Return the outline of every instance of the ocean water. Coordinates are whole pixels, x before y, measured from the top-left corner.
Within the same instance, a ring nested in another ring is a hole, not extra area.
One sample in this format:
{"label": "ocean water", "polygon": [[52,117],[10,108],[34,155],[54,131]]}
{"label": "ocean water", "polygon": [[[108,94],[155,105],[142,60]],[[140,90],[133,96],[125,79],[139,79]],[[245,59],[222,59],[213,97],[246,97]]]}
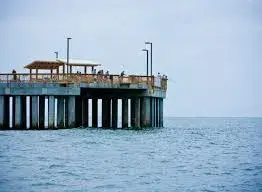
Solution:
{"label": "ocean water", "polygon": [[87,128],[39,131],[0,131],[0,191],[27,191],[133,191],[245,191],[262,191],[262,118],[165,118],[165,128],[151,128],[139,130],[114,130]]}

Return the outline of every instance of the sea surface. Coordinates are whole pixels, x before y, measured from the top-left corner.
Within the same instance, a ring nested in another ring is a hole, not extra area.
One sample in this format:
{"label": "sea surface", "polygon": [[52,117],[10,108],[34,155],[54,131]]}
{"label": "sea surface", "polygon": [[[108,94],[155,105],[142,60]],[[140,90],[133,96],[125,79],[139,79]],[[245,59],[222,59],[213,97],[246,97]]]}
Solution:
{"label": "sea surface", "polygon": [[120,129],[114,130],[98,128],[81,128],[58,130],[32,131],[0,131],[0,192],[13,191],[17,192],[42,191],[128,191],[132,192],[141,191],[234,191],[262,191],[262,118],[165,118],[165,128],[151,128],[139,130],[126,130]]}

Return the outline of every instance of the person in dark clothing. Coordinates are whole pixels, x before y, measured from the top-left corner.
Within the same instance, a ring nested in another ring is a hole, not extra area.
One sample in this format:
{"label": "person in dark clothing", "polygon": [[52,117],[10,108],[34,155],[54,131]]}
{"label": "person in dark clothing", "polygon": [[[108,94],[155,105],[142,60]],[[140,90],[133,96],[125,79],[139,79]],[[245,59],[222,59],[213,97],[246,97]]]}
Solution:
{"label": "person in dark clothing", "polygon": [[14,68],[12,72],[13,76],[13,80],[17,80],[17,77],[15,69]]}

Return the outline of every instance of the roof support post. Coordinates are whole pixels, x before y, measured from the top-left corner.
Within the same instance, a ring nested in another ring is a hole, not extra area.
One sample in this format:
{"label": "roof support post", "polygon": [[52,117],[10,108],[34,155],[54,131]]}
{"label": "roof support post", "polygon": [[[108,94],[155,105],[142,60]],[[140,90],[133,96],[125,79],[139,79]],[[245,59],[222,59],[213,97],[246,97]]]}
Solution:
{"label": "roof support post", "polygon": [[36,81],[38,78],[38,69],[36,69]]}
{"label": "roof support post", "polygon": [[32,74],[32,69],[30,69],[30,82],[32,78],[31,72]]}

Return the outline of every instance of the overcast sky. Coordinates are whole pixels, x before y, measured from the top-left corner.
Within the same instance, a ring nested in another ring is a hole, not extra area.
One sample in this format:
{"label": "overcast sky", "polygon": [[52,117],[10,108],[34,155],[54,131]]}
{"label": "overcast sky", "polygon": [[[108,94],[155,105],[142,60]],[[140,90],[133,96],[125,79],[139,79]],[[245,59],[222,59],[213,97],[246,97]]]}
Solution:
{"label": "overcast sky", "polygon": [[165,116],[262,116],[262,0],[256,0],[121,0],[24,0],[0,0],[0,58],[1,72],[11,72],[14,67],[19,72],[24,72],[23,66],[31,62],[35,59],[51,59],[55,57],[54,51],[59,51],[59,56],[66,58],[66,37],[72,37],[70,48],[70,57],[77,59],[91,59],[102,63],[110,72],[119,73],[123,67],[130,74],[146,74],[145,55],[140,51],[144,46],[144,41],[153,41],[153,72],[167,75],[169,79],[167,97],[164,103],[164,110]]}

